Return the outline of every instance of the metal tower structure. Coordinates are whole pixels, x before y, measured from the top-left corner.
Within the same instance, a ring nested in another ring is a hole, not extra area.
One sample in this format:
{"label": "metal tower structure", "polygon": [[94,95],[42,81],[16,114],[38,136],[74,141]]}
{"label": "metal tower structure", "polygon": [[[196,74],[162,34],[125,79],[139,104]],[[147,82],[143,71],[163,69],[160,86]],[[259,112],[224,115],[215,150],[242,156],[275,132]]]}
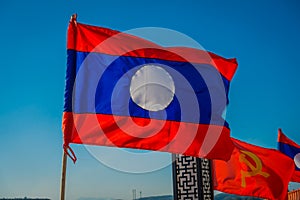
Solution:
{"label": "metal tower structure", "polygon": [[194,157],[175,154],[174,153],[172,157],[173,161],[173,190],[174,200],[213,200],[214,196],[212,179],[211,166],[211,161],[207,159],[202,159]]}

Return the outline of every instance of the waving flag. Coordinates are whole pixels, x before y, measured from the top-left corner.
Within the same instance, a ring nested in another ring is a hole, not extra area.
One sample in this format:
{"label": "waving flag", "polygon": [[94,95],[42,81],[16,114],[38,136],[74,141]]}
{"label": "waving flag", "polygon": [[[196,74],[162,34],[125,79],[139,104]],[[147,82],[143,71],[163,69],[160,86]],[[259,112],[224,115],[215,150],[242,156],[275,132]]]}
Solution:
{"label": "waving flag", "polygon": [[294,166],[292,160],[278,151],[276,150],[259,147],[234,139],[232,139],[235,146],[231,158],[228,162],[219,160],[214,160],[215,182],[215,189],[223,192],[246,196],[252,196],[269,199],[282,200],[286,198],[289,180],[292,175]]}
{"label": "waving flag", "polygon": [[278,132],[278,149],[283,153],[288,156],[292,159],[294,160],[295,168],[291,181],[296,182],[300,182],[300,145],[297,144],[286,136],[283,133],[281,129],[279,129]]}
{"label": "waving flag", "polygon": [[228,159],[233,148],[230,138],[230,130],[227,122],[221,117],[228,102],[227,96],[230,82],[237,67],[236,59],[226,59],[211,53],[196,49],[184,47],[162,47],[154,43],[132,35],[105,28],[82,24],[73,19],[70,23],[68,29],[67,52],[68,57],[67,64],[65,99],[63,118],[64,148],[68,148],[70,143],[111,146],[142,149],[168,152],[200,157]]}

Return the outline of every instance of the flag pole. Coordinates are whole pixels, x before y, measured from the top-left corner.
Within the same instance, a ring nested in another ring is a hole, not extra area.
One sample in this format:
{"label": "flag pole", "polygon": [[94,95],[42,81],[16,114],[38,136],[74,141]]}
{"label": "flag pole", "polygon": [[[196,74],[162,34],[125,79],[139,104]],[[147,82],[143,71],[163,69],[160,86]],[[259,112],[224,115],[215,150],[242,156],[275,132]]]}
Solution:
{"label": "flag pole", "polygon": [[[76,157],[72,149],[70,149],[68,145],[66,147],[64,143],[63,149],[62,164],[61,181],[60,196],[60,200],[65,200],[65,194],[66,176],[67,160],[67,156],[69,155],[75,164],[76,160]],[[75,23],[76,26],[77,16],[77,14],[76,13],[72,15],[70,21],[71,22]],[[68,152],[67,153],[68,149],[69,149],[71,150],[72,157]]]}
{"label": "flag pole", "polygon": [[65,151],[63,151],[62,163],[62,167],[61,182],[60,198],[60,200],[65,200],[65,190],[66,174],[67,159],[67,155]]}

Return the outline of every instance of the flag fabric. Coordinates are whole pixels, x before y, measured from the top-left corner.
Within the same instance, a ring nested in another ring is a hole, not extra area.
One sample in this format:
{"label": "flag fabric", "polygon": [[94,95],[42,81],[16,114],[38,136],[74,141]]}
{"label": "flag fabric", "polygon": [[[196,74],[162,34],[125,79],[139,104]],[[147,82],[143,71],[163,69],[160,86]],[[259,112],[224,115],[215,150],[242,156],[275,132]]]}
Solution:
{"label": "flag fabric", "polygon": [[68,149],[70,143],[132,148],[178,153],[191,156],[224,159],[229,159],[233,145],[230,139],[230,130],[227,122],[223,119],[222,115],[228,103],[228,95],[229,85],[237,67],[236,59],[226,59],[215,54],[192,48],[184,47],[163,47],[151,42],[129,34],[105,28],[78,23],[76,19],[72,19],[68,27],[67,50],[67,64],[65,98],[63,120],[64,148]]}
{"label": "flag fabric", "polygon": [[235,146],[230,161],[213,160],[215,189],[223,192],[246,196],[252,196],[261,198],[281,200],[286,198],[288,188],[288,184],[293,172],[293,163],[291,159],[278,151],[273,149],[269,149],[252,145],[235,139],[232,139]]}
{"label": "flag fabric", "polygon": [[285,135],[284,134],[280,128],[278,131],[278,148],[281,152],[289,157],[294,160],[295,169],[293,175],[291,179],[292,182],[299,182],[300,184],[300,146],[290,139]]}

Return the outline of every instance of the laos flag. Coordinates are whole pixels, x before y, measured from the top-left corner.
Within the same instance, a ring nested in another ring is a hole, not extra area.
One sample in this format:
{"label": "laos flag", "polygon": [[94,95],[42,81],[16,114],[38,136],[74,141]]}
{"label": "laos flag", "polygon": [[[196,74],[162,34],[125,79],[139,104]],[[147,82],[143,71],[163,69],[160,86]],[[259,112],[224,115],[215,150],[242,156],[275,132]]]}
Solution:
{"label": "laos flag", "polygon": [[290,139],[285,135],[284,134],[280,128],[278,131],[278,149],[284,154],[293,159],[295,165],[295,169],[293,175],[291,179],[292,182],[299,182],[300,184],[300,146]]}
{"label": "laos flag", "polygon": [[75,18],[72,18],[68,27],[67,50],[67,65],[64,108],[62,125],[64,138],[64,148],[67,153],[70,143],[130,148],[167,152],[192,156],[228,160],[234,147],[230,138],[230,130],[228,124],[223,117],[228,101],[228,94],[230,82],[237,68],[237,63],[235,59],[227,59],[206,51],[187,47],[163,47],[147,40],[125,33],[105,28],[78,23]]}

